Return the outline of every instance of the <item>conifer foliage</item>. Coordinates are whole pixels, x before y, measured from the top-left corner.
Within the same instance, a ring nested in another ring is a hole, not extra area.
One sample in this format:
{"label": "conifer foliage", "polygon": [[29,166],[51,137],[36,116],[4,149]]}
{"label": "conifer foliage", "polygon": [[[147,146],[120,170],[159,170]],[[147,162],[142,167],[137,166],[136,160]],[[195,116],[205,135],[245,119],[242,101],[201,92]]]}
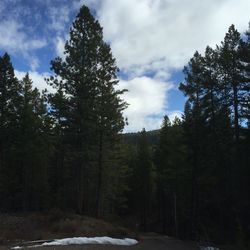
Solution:
{"label": "conifer foliage", "polygon": [[[240,235],[246,228],[244,218],[248,217],[242,208],[245,203],[245,196],[241,194],[250,189],[247,187],[249,180],[242,178],[246,169],[247,161],[247,138],[246,134],[248,130],[246,126],[248,120],[249,108],[246,104],[249,97],[249,80],[248,76],[249,58],[249,41],[242,38],[240,34],[236,29],[234,25],[231,25],[222,43],[214,49],[207,47],[204,57],[196,52],[186,68],[184,70],[185,78],[185,82],[180,84],[180,89],[188,99],[186,105],[184,120],[185,135],[190,155],[189,163],[192,169],[191,183],[192,185],[192,193],[191,216],[193,237],[202,234],[210,234],[211,223],[216,224],[217,228],[212,230],[220,235],[222,230],[229,235],[237,235],[237,231],[240,227]],[[228,209],[224,208],[227,203]],[[231,218],[230,223],[227,218]]]}
{"label": "conifer foliage", "polygon": [[[65,142],[66,146],[65,150],[70,149],[70,167],[67,171],[71,172],[73,189],[72,191],[77,194],[77,199],[73,201],[75,207],[79,213],[90,211],[91,207],[96,207],[95,215],[100,216],[104,208],[105,198],[105,180],[108,167],[106,162],[112,162],[113,155],[115,152],[115,148],[119,140],[119,134],[122,130],[125,124],[122,112],[126,107],[126,103],[120,99],[120,95],[125,91],[116,90],[118,69],[108,44],[103,41],[102,29],[98,21],[94,19],[87,7],[83,5],[70,30],[70,37],[65,46],[65,59],[57,58],[51,62],[51,68],[55,73],[55,77],[51,77],[48,81],[58,91],[53,95],[51,95],[52,115],[58,122],[58,126],[59,132]],[[92,197],[88,194],[94,194]],[[63,162],[63,165],[68,164]]]}
{"label": "conifer foliage", "polygon": [[178,86],[186,97],[183,118],[172,121],[165,115],[161,129],[155,131],[121,134],[127,122],[122,113],[128,105],[121,97],[126,90],[118,90],[118,68],[109,46],[103,39],[102,27],[86,6],[82,6],[71,27],[63,58],[58,57],[51,61],[52,76],[45,80],[55,89],[51,94],[44,90],[41,94],[36,87],[35,89],[28,73],[22,80],[16,79],[10,56],[6,53],[0,57],[0,212],[42,211],[54,208],[97,217],[119,216],[136,229],[154,231],[178,237],[209,241],[243,243],[249,247],[250,193],[250,72],[250,27],[245,34],[239,34],[234,25],[230,26],[223,41],[216,48],[207,47],[204,54],[196,51],[184,69],[185,80]]}
{"label": "conifer foliage", "polygon": [[47,170],[49,158],[50,141],[48,136],[51,124],[49,122],[47,110],[45,102],[45,97],[38,92],[37,88],[33,89],[31,80],[27,74],[22,81],[18,81],[14,74],[14,70],[11,63],[8,54],[4,54],[1,58],[1,77],[0,81],[1,87],[0,93],[1,99],[1,123],[0,127],[1,135],[1,155],[0,174],[1,182],[0,191],[1,199],[5,201],[2,205],[2,210],[25,210],[36,210],[46,208],[47,193],[48,189],[47,180]]}

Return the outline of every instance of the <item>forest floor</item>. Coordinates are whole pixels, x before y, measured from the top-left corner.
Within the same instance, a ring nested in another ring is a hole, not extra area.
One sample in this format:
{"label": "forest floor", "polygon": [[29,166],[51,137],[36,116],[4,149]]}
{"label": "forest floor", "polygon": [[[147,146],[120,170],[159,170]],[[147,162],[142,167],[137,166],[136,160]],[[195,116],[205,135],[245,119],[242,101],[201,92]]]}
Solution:
{"label": "forest floor", "polygon": [[[139,234],[118,225],[93,218],[72,214],[63,214],[57,210],[53,212],[47,213],[8,214],[0,214],[0,250],[10,249],[15,246],[21,246],[25,245],[25,242],[35,240],[48,240],[72,237],[88,237],[107,236],[117,238],[130,238],[138,240],[138,244],[131,246],[97,245],[79,245],[57,246],[36,247],[36,250],[85,250],[143,250],[200,250],[196,243],[183,241],[171,237],[155,234],[156,233]],[[228,248],[220,247],[220,250],[238,250],[233,248]]]}

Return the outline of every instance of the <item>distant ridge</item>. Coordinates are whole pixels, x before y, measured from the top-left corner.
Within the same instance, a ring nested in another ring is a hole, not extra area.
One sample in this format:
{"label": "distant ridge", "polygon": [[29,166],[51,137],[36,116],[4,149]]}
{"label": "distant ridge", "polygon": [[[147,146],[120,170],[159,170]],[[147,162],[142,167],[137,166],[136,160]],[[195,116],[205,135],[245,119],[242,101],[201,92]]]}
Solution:
{"label": "distant ridge", "polygon": [[[122,134],[123,140],[123,141],[125,144],[136,145],[138,140],[139,135],[140,137],[140,132],[132,132],[130,133],[126,133]],[[148,131],[146,132],[149,143],[152,145],[156,144],[158,141],[160,133],[160,132],[159,128],[158,130],[154,130]]]}

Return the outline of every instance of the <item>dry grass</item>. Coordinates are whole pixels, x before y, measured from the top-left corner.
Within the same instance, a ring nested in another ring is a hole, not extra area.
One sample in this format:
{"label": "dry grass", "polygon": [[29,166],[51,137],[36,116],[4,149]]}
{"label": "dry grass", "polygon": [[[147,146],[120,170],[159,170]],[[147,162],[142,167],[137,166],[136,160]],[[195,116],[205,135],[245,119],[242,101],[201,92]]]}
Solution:
{"label": "dry grass", "polygon": [[126,237],[134,237],[135,234],[124,228],[104,221],[89,217],[72,214],[68,214],[57,211],[46,213],[11,214],[0,214],[0,245],[4,245],[23,241],[34,240],[52,239],[76,236],[84,236],[88,237],[95,236]]}

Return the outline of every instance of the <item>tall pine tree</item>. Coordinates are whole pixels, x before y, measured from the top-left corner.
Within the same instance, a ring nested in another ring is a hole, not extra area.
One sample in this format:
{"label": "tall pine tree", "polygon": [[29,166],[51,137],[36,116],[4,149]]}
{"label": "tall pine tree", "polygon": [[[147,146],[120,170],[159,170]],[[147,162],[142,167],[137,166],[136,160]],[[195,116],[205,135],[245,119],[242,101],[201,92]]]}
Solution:
{"label": "tall pine tree", "polygon": [[[102,29],[99,23],[92,15],[87,7],[83,5],[70,30],[70,37],[65,46],[65,59],[57,58],[51,62],[51,69],[55,72],[55,76],[48,80],[58,91],[55,95],[61,98],[61,103],[53,102],[53,108],[54,114],[63,114],[60,111],[64,110],[63,118],[64,124],[64,129],[63,134],[66,146],[71,148],[71,152],[67,160],[71,168],[70,172],[73,180],[76,185],[72,191],[76,197],[74,208],[80,213],[86,212],[95,214],[101,216],[105,194],[104,180],[112,161],[112,153],[119,138],[119,134],[122,130],[125,124],[122,112],[127,105],[119,96],[124,92],[114,89],[118,82],[116,75],[118,70],[111,52],[109,45],[103,41]],[[90,196],[91,192],[95,196]]]}
{"label": "tall pine tree", "polygon": [[13,163],[14,157],[13,143],[15,142],[18,131],[18,115],[17,111],[19,106],[20,96],[19,94],[20,90],[20,86],[18,81],[15,76],[14,71],[9,55],[6,52],[0,59],[0,184],[0,192],[1,200],[5,200],[4,204],[2,204],[2,208],[16,209],[15,208],[16,188],[19,187],[19,175],[17,175],[18,166]]}

